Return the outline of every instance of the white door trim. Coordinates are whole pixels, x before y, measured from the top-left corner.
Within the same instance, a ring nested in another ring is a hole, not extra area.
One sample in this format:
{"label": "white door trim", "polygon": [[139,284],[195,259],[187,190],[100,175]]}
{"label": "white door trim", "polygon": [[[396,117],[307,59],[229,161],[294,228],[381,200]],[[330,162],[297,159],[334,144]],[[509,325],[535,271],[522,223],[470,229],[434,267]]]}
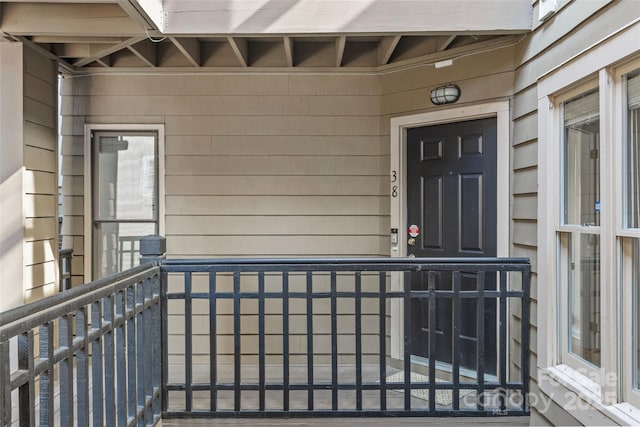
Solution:
{"label": "white door trim", "polygon": [[[391,173],[390,194],[390,228],[398,230],[398,243],[390,247],[390,257],[406,257],[407,202],[406,185],[406,132],[408,128],[441,124],[492,117],[497,117],[497,185],[496,192],[497,214],[497,257],[505,257],[509,255],[509,236],[510,152],[510,129],[509,100],[504,100],[468,106],[450,108],[436,111],[404,116],[390,119],[390,169]],[[403,359],[403,311],[401,302],[393,300],[391,308],[391,357],[395,359]],[[400,275],[393,275],[391,285],[393,290],[401,290],[402,285]]]}
{"label": "white door trim", "polygon": [[157,132],[158,136],[158,146],[157,150],[158,162],[158,208],[159,234],[165,236],[165,160],[164,149],[165,143],[164,124],[85,124],[84,129],[84,246],[84,282],[87,283],[93,280],[92,273],[92,249],[93,245],[92,238],[93,211],[92,206],[92,169],[91,152],[92,148],[91,135],[93,131],[140,131]]}

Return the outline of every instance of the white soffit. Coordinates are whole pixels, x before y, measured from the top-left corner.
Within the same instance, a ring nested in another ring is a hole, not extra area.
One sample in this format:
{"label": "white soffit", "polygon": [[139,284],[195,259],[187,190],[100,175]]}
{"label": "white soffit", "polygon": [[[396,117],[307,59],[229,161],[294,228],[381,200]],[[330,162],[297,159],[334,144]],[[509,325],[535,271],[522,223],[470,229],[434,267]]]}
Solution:
{"label": "white soffit", "polygon": [[162,31],[163,27],[163,0],[136,0],[145,12],[150,19],[151,19],[158,29]]}
{"label": "white soffit", "polygon": [[165,34],[263,34],[384,33],[436,33],[467,32],[510,33],[525,32],[531,30],[532,14],[532,0],[136,0],[157,25],[158,9],[160,2],[162,22],[158,27]]}

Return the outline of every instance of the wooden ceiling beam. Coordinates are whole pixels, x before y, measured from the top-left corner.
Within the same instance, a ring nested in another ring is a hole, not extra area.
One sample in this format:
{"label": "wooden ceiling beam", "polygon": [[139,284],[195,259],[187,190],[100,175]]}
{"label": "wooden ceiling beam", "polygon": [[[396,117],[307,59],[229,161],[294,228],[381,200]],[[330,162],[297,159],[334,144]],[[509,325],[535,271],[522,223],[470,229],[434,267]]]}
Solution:
{"label": "wooden ceiling beam", "polygon": [[144,36],[139,36],[137,37],[129,38],[123,42],[113,45],[100,51],[90,57],[77,61],[73,65],[77,67],[82,67],[88,64],[104,57],[112,54],[118,51],[126,48],[130,45],[137,43],[147,38]]}
{"label": "wooden ceiling beam", "polygon": [[343,58],[344,56],[344,52],[346,44],[346,36],[340,36],[336,41],[336,57],[335,66],[337,67],[341,67]]}
{"label": "wooden ceiling beam", "polygon": [[106,56],[106,57],[99,59],[98,58],[95,62],[103,66],[103,67],[110,68],[112,64],[111,58],[110,56]]}
{"label": "wooden ceiling beam", "polygon": [[288,67],[293,67],[294,65],[293,54],[293,42],[291,38],[292,37],[285,36],[283,39],[285,51],[285,54]]}
{"label": "wooden ceiling beam", "polygon": [[84,58],[93,56],[104,49],[104,45],[100,45],[87,43],[67,43],[65,44],[54,44],[52,50],[54,54],[61,58]]}
{"label": "wooden ceiling beam", "polygon": [[106,36],[129,37],[144,34],[144,29],[134,21],[116,4],[95,4],[91,3],[81,4],[57,3],[4,3],[3,8],[3,14],[0,29],[6,33],[19,36]]}
{"label": "wooden ceiling beam", "polygon": [[151,67],[157,67],[157,44],[149,40],[145,39],[137,43],[127,46],[127,48],[146,64]]}
{"label": "wooden ceiling beam", "polygon": [[393,36],[383,37],[380,41],[378,45],[378,65],[386,65],[391,58],[401,38],[400,34]]}
{"label": "wooden ceiling beam", "polygon": [[24,37],[20,36],[14,36],[14,39],[21,42],[25,45],[29,46],[40,53],[49,58],[58,62],[59,66],[64,70],[71,73],[76,71],[76,67],[63,59],[58,57],[53,53],[45,49],[39,45]]}
{"label": "wooden ceiling beam", "polygon": [[238,60],[243,67],[248,67],[248,41],[245,39],[241,39],[228,36],[227,40],[234,52]]}
{"label": "wooden ceiling beam", "polygon": [[201,67],[201,50],[200,43],[197,38],[184,38],[168,37],[171,41],[178,49],[189,61],[193,65],[196,67]]}
{"label": "wooden ceiling beam", "polygon": [[120,43],[126,40],[128,38],[120,37],[102,37],[80,36],[34,36],[30,39],[36,43],[77,43],[84,44],[82,43],[91,44],[113,44]]}
{"label": "wooden ceiling beam", "polygon": [[439,46],[437,50],[440,52],[446,50],[453,42],[457,36],[458,35],[452,35],[448,37],[446,37],[446,38]]}

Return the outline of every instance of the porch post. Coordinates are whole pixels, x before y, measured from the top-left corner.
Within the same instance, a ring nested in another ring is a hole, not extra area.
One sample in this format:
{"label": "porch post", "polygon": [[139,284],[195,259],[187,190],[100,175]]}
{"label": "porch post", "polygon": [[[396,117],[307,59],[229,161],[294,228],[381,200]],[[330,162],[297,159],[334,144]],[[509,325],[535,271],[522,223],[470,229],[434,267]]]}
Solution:
{"label": "porch post", "polygon": [[23,214],[24,190],[23,105],[23,46],[19,43],[1,42],[0,47],[0,125],[0,282],[0,313],[23,304],[24,248],[25,219]]}
{"label": "porch post", "polygon": [[140,246],[141,264],[149,262],[153,262],[159,265],[165,257],[166,247],[166,239],[164,236],[156,235],[151,235],[140,238]]}

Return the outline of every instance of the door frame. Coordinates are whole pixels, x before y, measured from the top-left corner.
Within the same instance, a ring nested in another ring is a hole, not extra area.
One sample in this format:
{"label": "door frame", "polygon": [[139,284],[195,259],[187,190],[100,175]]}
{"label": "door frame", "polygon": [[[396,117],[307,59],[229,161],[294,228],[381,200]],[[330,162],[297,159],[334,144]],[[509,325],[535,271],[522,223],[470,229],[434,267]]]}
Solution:
{"label": "door frame", "polygon": [[[391,257],[405,257],[407,253],[407,195],[407,164],[406,160],[407,128],[453,123],[463,121],[495,117],[497,130],[496,165],[496,203],[497,213],[496,248],[498,257],[507,257],[509,253],[510,223],[509,224],[510,176],[510,121],[509,100],[504,100],[473,105],[441,109],[434,111],[391,118],[390,123],[390,228],[398,230],[397,246],[391,243],[389,249]],[[391,359],[403,360],[404,312],[401,301],[393,300],[391,306]],[[403,289],[403,276],[394,274],[390,277],[392,290],[399,291]]]}
{"label": "door frame", "polygon": [[93,280],[93,235],[92,231],[93,219],[92,193],[93,189],[92,145],[91,134],[95,131],[120,131],[157,132],[158,192],[158,229],[160,235],[165,235],[165,150],[164,124],[85,124],[84,129],[84,212],[84,242],[83,246],[84,252],[84,270],[83,274],[85,283]]}

